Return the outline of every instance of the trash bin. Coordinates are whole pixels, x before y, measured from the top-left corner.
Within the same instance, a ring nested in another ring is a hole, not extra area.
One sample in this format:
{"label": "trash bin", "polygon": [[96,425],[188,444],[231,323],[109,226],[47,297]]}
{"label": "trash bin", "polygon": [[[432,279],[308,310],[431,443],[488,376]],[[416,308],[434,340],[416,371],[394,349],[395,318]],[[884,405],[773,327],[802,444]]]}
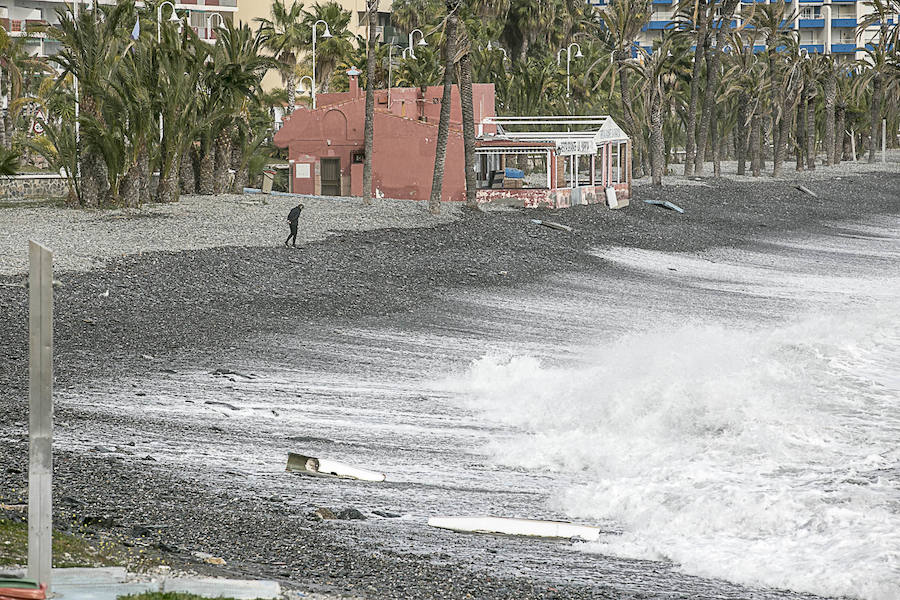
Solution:
{"label": "trash bin", "polygon": [[262,193],[271,193],[275,174],[275,170],[264,170],[263,172]]}
{"label": "trash bin", "polygon": [[0,600],[44,600],[46,597],[46,585],[37,583],[36,581],[28,579],[4,578],[0,578]]}

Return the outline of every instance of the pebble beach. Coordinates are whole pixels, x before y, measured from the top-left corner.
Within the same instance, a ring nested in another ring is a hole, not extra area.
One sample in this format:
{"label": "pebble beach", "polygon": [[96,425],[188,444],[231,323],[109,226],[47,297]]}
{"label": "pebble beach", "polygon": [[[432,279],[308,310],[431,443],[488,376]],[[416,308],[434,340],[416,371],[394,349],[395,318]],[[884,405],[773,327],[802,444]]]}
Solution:
{"label": "pebble beach", "polygon": [[[412,327],[419,310],[442,309],[447,295],[519,288],[564,273],[603,273],[613,283],[623,274],[591,253],[595,248],[626,247],[676,254],[752,245],[760,233],[816,232],[847,220],[900,214],[900,152],[886,164],[849,163],[799,174],[787,169],[785,178],[671,178],[661,189],[636,181],[630,206],[615,212],[597,204],[562,210],[468,210],[453,204],[432,217],[423,203],[377,199],[368,207],[359,200],[305,197],[297,249],[284,248],[285,216],[298,199],[290,196],[189,196],[172,205],[151,205],[129,211],[80,211],[44,206],[0,207],[0,406],[0,503],[22,502],[27,486],[27,240],[33,239],[55,251],[56,387],[67,399],[55,416],[62,430],[90,428],[138,437],[148,427],[161,437],[230,441],[241,434],[208,422],[138,422],[126,414],[100,414],[78,404],[77,397],[115,389],[115,381],[151,372],[178,372],[293,360],[282,348],[260,344],[261,337],[290,330],[298,335],[383,323]],[[599,576],[560,581],[539,570],[465,559],[467,547],[491,557],[506,552],[506,541],[463,536],[456,552],[416,551],[437,545],[432,533],[403,530],[408,539],[379,543],[361,533],[354,522],[323,521],[310,515],[325,502],[312,493],[291,504],[278,495],[261,497],[241,477],[224,475],[215,482],[188,478],[178,466],[143,456],[55,447],[56,472],[57,527],[74,530],[86,516],[113,515],[112,521],[92,527],[93,533],[138,545],[176,567],[210,574],[275,579],[288,589],[345,598],[707,598],[798,598],[775,590],[692,582],[691,587],[627,593]],[[552,220],[573,228],[570,233],[533,224],[532,219]],[[669,201],[685,209],[683,216],[642,201]],[[196,553],[225,557],[225,565],[198,563]],[[93,446],[115,447],[119,439],[95,439]],[[670,568],[638,563],[628,568],[652,570]],[[352,506],[374,520],[370,506]],[[585,559],[585,573],[596,570]]]}

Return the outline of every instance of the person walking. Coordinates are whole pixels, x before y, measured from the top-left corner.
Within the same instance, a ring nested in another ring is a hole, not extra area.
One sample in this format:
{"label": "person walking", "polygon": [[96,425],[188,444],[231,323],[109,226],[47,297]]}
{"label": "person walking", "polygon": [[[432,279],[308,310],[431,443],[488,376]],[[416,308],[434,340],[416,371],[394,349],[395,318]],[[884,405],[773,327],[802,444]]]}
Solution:
{"label": "person walking", "polygon": [[287,248],[288,242],[292,240],[292,246],[296,248],[296,240],[298,229],[298,223],[300,215],[304,207],[303,203],[299,201],[299,204],[290,211],[287,217],[290,229],[290,233],[284,243]]}

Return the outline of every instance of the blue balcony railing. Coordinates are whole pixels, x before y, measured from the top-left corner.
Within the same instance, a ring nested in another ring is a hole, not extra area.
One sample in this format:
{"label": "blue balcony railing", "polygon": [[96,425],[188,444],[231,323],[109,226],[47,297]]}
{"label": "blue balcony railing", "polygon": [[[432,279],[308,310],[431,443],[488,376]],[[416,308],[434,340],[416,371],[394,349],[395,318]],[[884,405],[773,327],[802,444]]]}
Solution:
{"label": "blue balcony railing", "polygon": [[831,23],[833,28],[854,28],[857,26],[857,22],[856,18],[834,18]]}
{"label": "blue balcony railing", "polygon": [[802,17],[799,21],[799,28],[823,28],[825,25],[825,19],[821,18],[809,19],[802,19]]}
{"label": "blue balcony railing", "polygon": [[843,43],[839,44],[832,44],[832,53],[854,53],[856,48],[856,44],[850,44]]}

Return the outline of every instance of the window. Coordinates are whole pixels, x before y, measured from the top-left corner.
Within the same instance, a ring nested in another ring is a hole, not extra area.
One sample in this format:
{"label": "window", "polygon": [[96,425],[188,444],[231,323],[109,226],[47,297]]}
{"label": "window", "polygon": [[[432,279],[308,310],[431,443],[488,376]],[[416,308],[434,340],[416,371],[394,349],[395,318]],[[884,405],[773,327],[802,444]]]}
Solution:
{"label": "window", "polygon": [[821,18],[821,7],[817,6],[812,7],[805,7],[801,10],[800,17],[802,19],[817,19]]}

